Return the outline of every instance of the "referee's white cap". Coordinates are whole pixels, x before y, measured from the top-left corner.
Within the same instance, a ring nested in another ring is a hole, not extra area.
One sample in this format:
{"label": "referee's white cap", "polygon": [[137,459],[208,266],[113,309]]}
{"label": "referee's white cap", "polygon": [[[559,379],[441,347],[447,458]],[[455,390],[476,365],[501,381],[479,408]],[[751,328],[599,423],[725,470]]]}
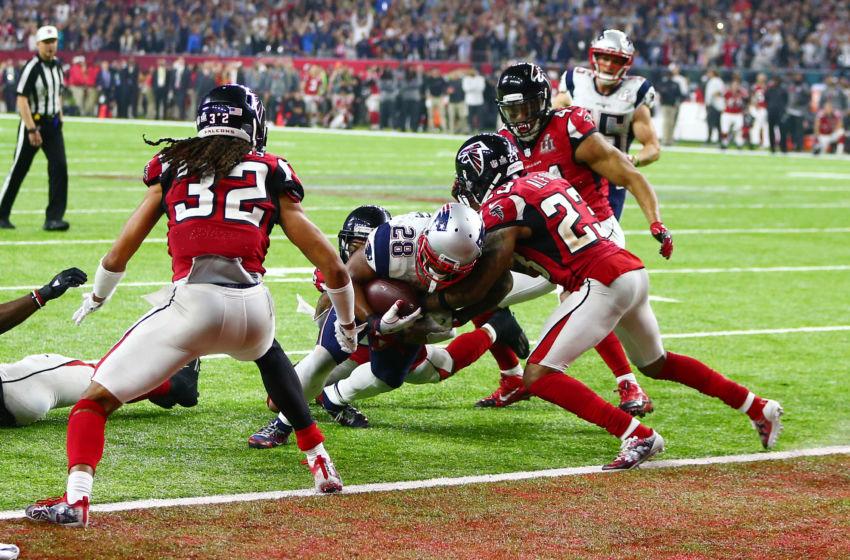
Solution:
{"label": "referee's white cap", "polygon": [[46,25],[41,27],[37,30],[36,37],[37,42],[49,40],[54,40],[58,39],[58,31],[56,27],[51,25]]}

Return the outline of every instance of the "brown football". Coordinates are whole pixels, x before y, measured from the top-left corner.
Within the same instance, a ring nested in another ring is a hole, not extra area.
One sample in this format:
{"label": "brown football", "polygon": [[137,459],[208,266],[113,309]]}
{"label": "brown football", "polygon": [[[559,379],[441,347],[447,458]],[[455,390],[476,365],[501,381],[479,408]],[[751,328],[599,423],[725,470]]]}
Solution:
{"label": "brown football", "polygon": [[400,280],[386,279],[377,279],[370,282],[366,287],[365,291],[367,301],[375,313],[382,314],[386,312],[398,299],[404,302],[400,307],[400,316],[405,316],[413,312],[418,306],[417,295],[414,289],[408,284]]}

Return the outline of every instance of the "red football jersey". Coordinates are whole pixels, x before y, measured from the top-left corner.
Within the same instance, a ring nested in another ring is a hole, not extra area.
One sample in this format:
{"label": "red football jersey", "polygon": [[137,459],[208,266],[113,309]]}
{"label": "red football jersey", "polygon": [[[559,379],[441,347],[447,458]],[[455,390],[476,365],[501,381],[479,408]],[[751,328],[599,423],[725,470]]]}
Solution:
{"label": "red football jersey", "polygon": [[747,94],[746,90],[742,87],[729,87],[724,94],[725,105],[724,112],[736,114],[743,113]]}
{"label": "red football jersey", "polygon": [[608,199],[609,183],[606,179],[596,174],[586,165],[575,162],[574,153],[583,140],[597,131],[590,112],[583,107],[571,106],[552,113],[551,117],[531,147],[525,147],[524,143],[519,142],[507,128],[503,128],[498,132],[515,144],[525,167],[527,173],[544,171],[567,180],[578,192],[595,214],[597,219],[601,221],[613,215]]}
{"label": "red football jersey", "polygon": [[304,195],[302,184],[286,160],[271,154],[258,154],[251,152],[225,176],[214,183],[211,175],[200,178],[187,176],[163,164],[157,154],[145,167],[143,182],[149,186],[159,183],[163,191],[163,206],[168,216],[168,249],[172,259],[173,281],[185,277],[191,269],[193,257],[210,254],[242,259],[242,265],[248,272],[264,274],[263,262],[269,245],[269,234],[278,220],[279,212],[278,197],[283,194],[300,203]]}
{"label": "red football jersey", "polygon": [[586,278],[593,278],[607,285],[626,272],[644,267],[640,259],[600,235],[596,218],[578,192],[566,181],[544,171],[523,176],[496,189],[480,208],[486,231],[512,226],[524,226],[533,230],[530,238],[518,240],[514,258],[525,267],[538,272],[552,282],[562,285],[567,291],[575,291]]}
{"label": "red football jersey", "polygon": [[754,99],[755,103],[758,108],[767,108],[766,99],[766,87],[759,84],[755,84],[752,88],[752,95]]}
{"label": "red football jersey", "polygon": [[841,128],[842,116],[840,112],[836,110],[829,112],[822,110],[816,114],[816,129],[818,134],[823,135],[829,135]]}

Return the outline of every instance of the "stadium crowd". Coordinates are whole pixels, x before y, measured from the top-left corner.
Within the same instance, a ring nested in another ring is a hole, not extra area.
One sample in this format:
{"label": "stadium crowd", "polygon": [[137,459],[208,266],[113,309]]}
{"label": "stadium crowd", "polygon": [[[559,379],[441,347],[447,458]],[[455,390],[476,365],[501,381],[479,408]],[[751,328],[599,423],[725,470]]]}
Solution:
{"label": "stadium crowd", "polygon": [[[661,107],[706,99],[706,88],[713,74],[704,69],[716,67],[727,84],[735,70],[754,83],[758,72],[785,68],[806,72],[801,83],[795,74],[784,70],[776,79],[804,114],[782,108],[779,126],[796,149],[802,149],[804,133],[818,134],[819,112],[828,98],[843,122],[850,116],[850,10],[841,2],[716,1],[630,2],[434,2],[283,2],[271,0],[244,3],[219,0],[206,10],[196,1],[92,1],[55,3],[14,0],[3,7],[0,50],[24,50],[34,48],[34,30],[43,22],[55,22],[59,28],[59,51],[81,53],[67,63],[68,113],[104,117],[189,118],[200,94],[217,84],[239,81],[261,93],[275,124],[348,128],[353,126],[416,131],[443,131],[460,134],[493,128],[496,124],[492,104],[496,77],[506,61],[518,58],[537,61],[549,70],[554,84],[564,68],[586,64],[589,41],[604,27],[619,27],[628,33],[637,47],[633,72],[646,75],[657,85],[669,78],[668,66],[681,68],[680,95],[661,92]],[[22,61],[7,59],[2,68],[5,109],[14,111],[14,88]],[[325,57],[339,60],[332,64],[294,64],[292,57]],[[464,62],[463,69],[424,67],[420,61]],[[808,83],[824,80],[829,95],[812,95]],[[136,62],[136,55],[169,55],[153,65]],[[248,64],[219,57],[258,57]],[[355,69],[347,60],[369,60]],[[399,67],[387,64],[387,59],[406,61]],[[709,113],[709,129],[720,128]],[[192,55],[212,57],[200,63]]]}

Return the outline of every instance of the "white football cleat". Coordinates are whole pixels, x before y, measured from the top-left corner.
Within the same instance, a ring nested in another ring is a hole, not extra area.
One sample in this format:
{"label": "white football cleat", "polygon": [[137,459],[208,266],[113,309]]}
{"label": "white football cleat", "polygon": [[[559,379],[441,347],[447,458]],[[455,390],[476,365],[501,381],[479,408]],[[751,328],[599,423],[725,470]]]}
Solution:
{"label": "white football cleat", "polygon": [[305,461],[314,477],[315,487],[317,492],[326,494],[331,493],[341,492],[343,488],[343,483],[331,459],[327,453],[319,453],[311,463],[309,458]]}

